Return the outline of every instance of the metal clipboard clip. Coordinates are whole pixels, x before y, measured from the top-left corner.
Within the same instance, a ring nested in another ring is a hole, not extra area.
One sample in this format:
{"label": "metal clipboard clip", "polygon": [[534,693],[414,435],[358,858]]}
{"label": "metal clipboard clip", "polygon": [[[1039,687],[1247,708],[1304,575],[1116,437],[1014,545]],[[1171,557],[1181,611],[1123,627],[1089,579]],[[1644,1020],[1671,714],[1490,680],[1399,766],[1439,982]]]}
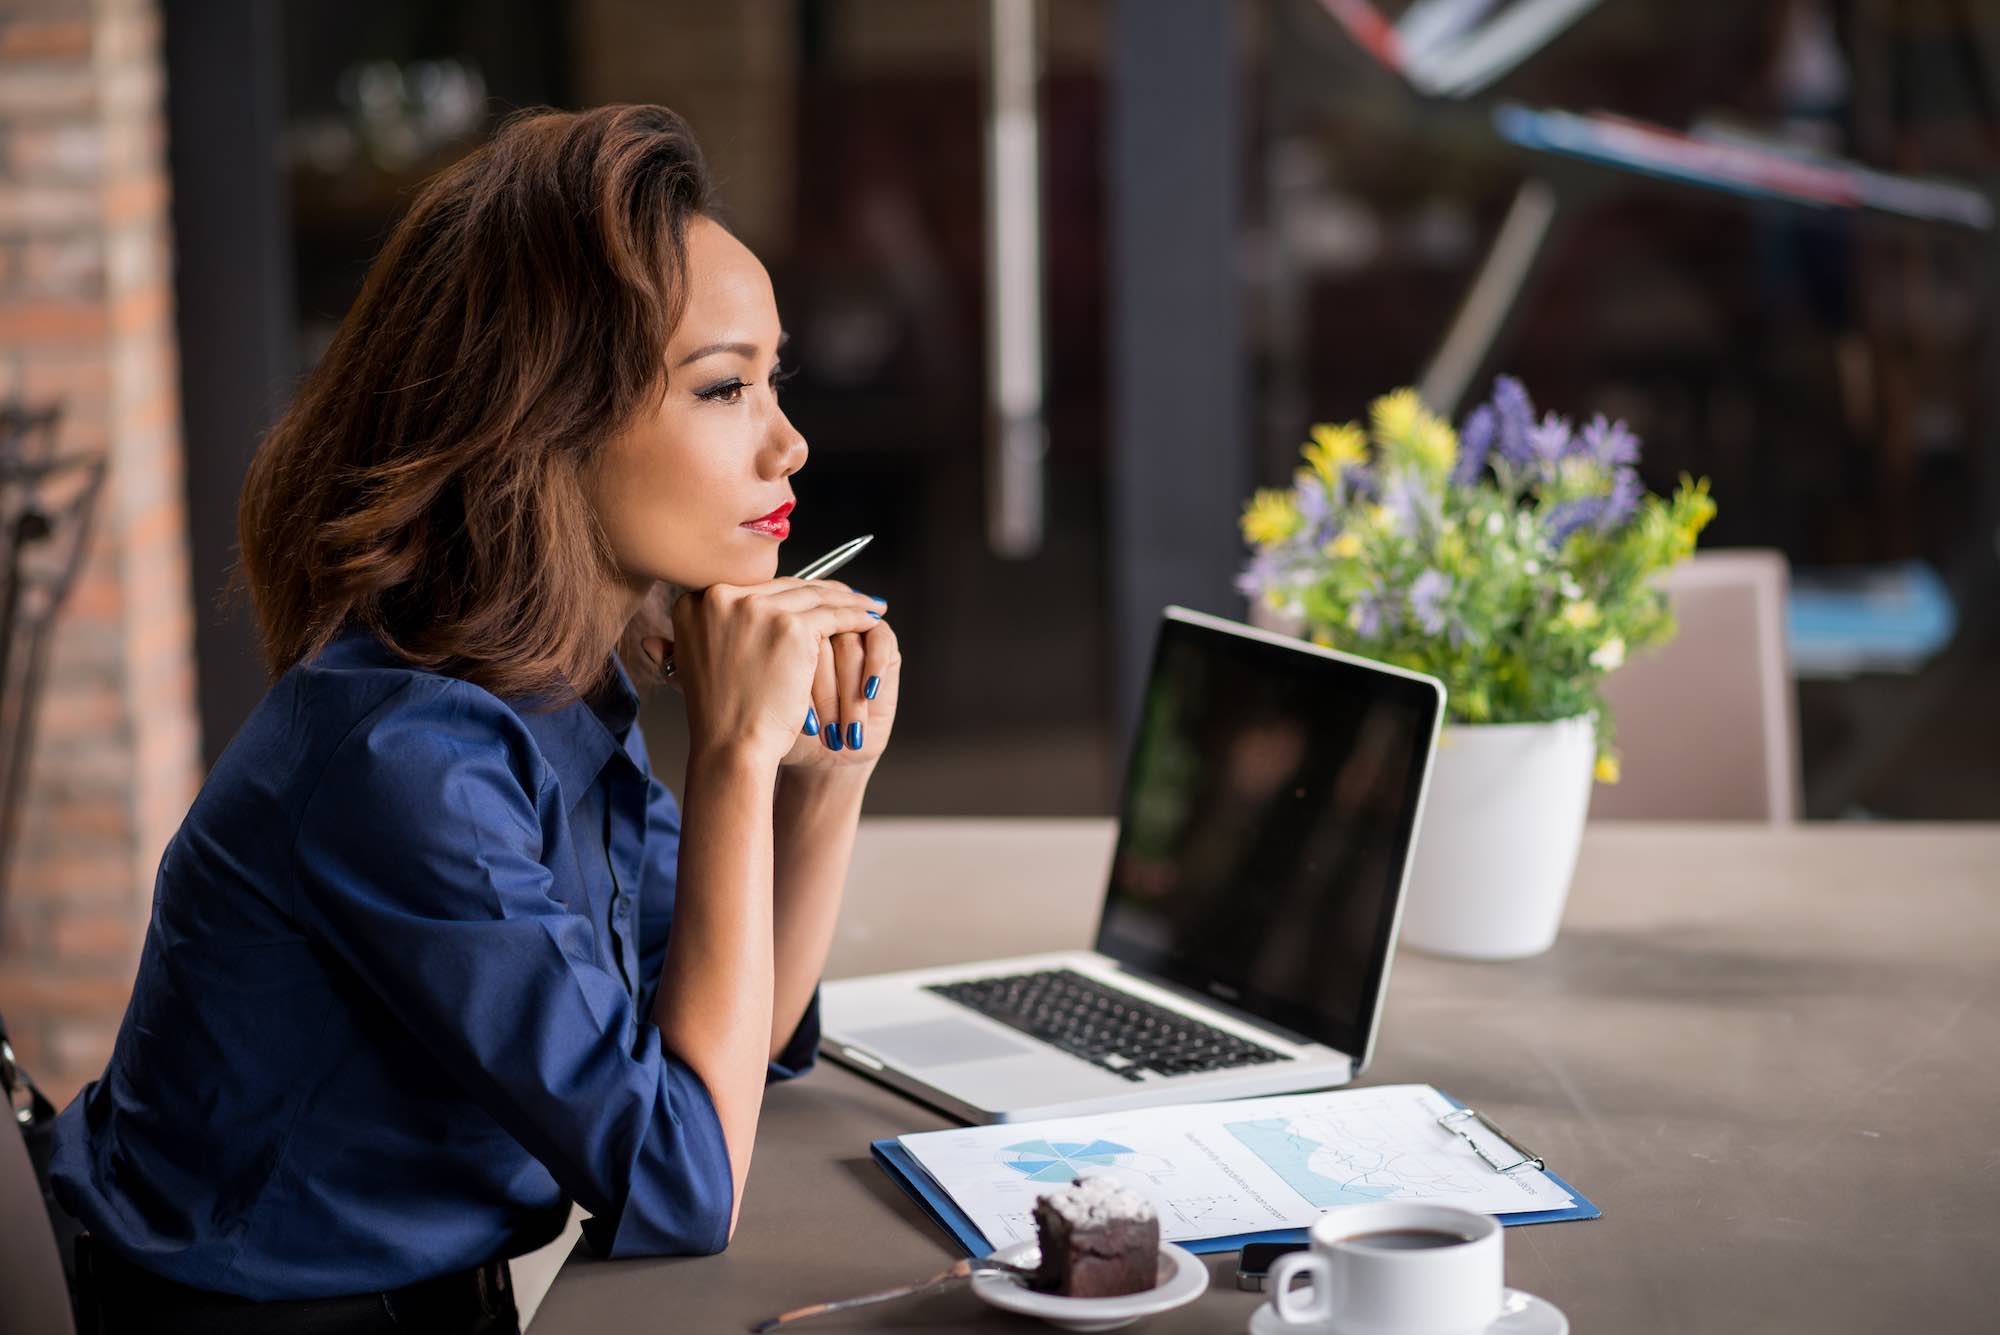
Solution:
{"label": "metal clipboard clip", "polygon": [[[1544,1169],[1544,1160],[1518,1143],[1483,1114],[1472,1108],[1457,1108],[1438,1117],[1437,1122],[1441,1127],[1464,1140],[1493,1170],[1506,1174],[1529,1168],[1539,1171]],[[1465,1126],[1466,1122],[1475,1122],[1516,1156],[1512,1162],[1503,1162],[1488,1151]]]}

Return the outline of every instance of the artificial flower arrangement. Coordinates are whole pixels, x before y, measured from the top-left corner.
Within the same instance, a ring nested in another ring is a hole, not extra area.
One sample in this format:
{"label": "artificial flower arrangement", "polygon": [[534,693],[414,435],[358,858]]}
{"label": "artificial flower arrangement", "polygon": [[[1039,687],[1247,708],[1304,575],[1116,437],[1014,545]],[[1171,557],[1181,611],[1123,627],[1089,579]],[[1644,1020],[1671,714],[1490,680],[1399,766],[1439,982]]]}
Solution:
{"label": "artificial flower arrangement", "polygon": [[1619,769],[1600,681],[1630,653],[1672,637],[1674,622],[1654,576],[1688,557],[1716,509],[1706,481],[1683,477],[1671,498],[1647,493],[1635,469],[1640,443],[1624,423],[1597,417],[1581,429],[1553,412],[1539,419],[1522,383],[1504,375],[1458,431],[1423,407],[1414,389],[1400,389],[1373,402],[1367,432],[1357,424],[1313,426],[1291,488],[1259,490],[1243,509],[1242,532],[1256,550],[1237,585],[1318,643],[1435,675],[1447,685],[1451,721],[1467,724],[1549,722],[1594,713],[1598,731],[1597,778],[1615,783]]}

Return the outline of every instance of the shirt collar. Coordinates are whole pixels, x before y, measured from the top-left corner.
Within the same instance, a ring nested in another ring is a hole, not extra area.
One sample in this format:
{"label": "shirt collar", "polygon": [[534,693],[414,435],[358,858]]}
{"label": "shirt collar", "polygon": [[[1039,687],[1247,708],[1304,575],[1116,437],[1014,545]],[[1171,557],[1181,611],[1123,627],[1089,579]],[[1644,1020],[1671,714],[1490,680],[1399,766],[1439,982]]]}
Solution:
{"label": "shirt collar", "polygon": [[611,660],[612,674],[593,696],[587,699],[573,696],[551,709],[546,699],[507,702],[528,727],[562,787],[566,806],[573,807],[596,781],[607,762],[620,753],[642,774],[634,753],[639,700],[632,682],[615,654]]}

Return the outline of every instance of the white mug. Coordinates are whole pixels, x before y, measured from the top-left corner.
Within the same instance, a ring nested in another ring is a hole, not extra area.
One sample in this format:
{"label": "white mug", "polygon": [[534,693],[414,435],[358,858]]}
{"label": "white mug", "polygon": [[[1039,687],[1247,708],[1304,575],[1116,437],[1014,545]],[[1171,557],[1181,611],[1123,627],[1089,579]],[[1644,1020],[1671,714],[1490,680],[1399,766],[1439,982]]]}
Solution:
{"label": "white mug", "polygon": [[[1310,1250],[1280,1256],[1270,1276],[1271,1301],[1281,1324],[1318,1327],[1338,1335],[1476,1335],[1499,1317],[1503,1293],[1503,1228],[1493,1217],[1455,1207],[1411,1202],[1383,1202],[1338,1208],[1322,1216],[1310,1229]],[[1432,1235],[1433,1245],[1410,1247],[1414,1234]],[[1310,1285],[1294,1291],[1293,1280],[1310,1275]],[[1459,1241],[1437,1241],[1439,1233]]]}

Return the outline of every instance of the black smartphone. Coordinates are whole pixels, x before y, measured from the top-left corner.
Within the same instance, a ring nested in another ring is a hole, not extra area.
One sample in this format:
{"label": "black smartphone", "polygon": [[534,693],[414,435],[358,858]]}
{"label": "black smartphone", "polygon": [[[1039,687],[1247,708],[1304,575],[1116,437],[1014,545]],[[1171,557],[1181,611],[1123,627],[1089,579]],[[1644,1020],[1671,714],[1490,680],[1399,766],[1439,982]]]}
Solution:
{"label": "black smartphone", "polygon": [[1239,1267],[1237,1275],[1237,1288],[1246,1290],[1264,1291],[1269,1270],[1278,1257],[1290,1252],[1305,1250],[1308,1244],[1303,1242],[1286,1243],[1247,1243],[1241,1249],[1239,1255]]}

